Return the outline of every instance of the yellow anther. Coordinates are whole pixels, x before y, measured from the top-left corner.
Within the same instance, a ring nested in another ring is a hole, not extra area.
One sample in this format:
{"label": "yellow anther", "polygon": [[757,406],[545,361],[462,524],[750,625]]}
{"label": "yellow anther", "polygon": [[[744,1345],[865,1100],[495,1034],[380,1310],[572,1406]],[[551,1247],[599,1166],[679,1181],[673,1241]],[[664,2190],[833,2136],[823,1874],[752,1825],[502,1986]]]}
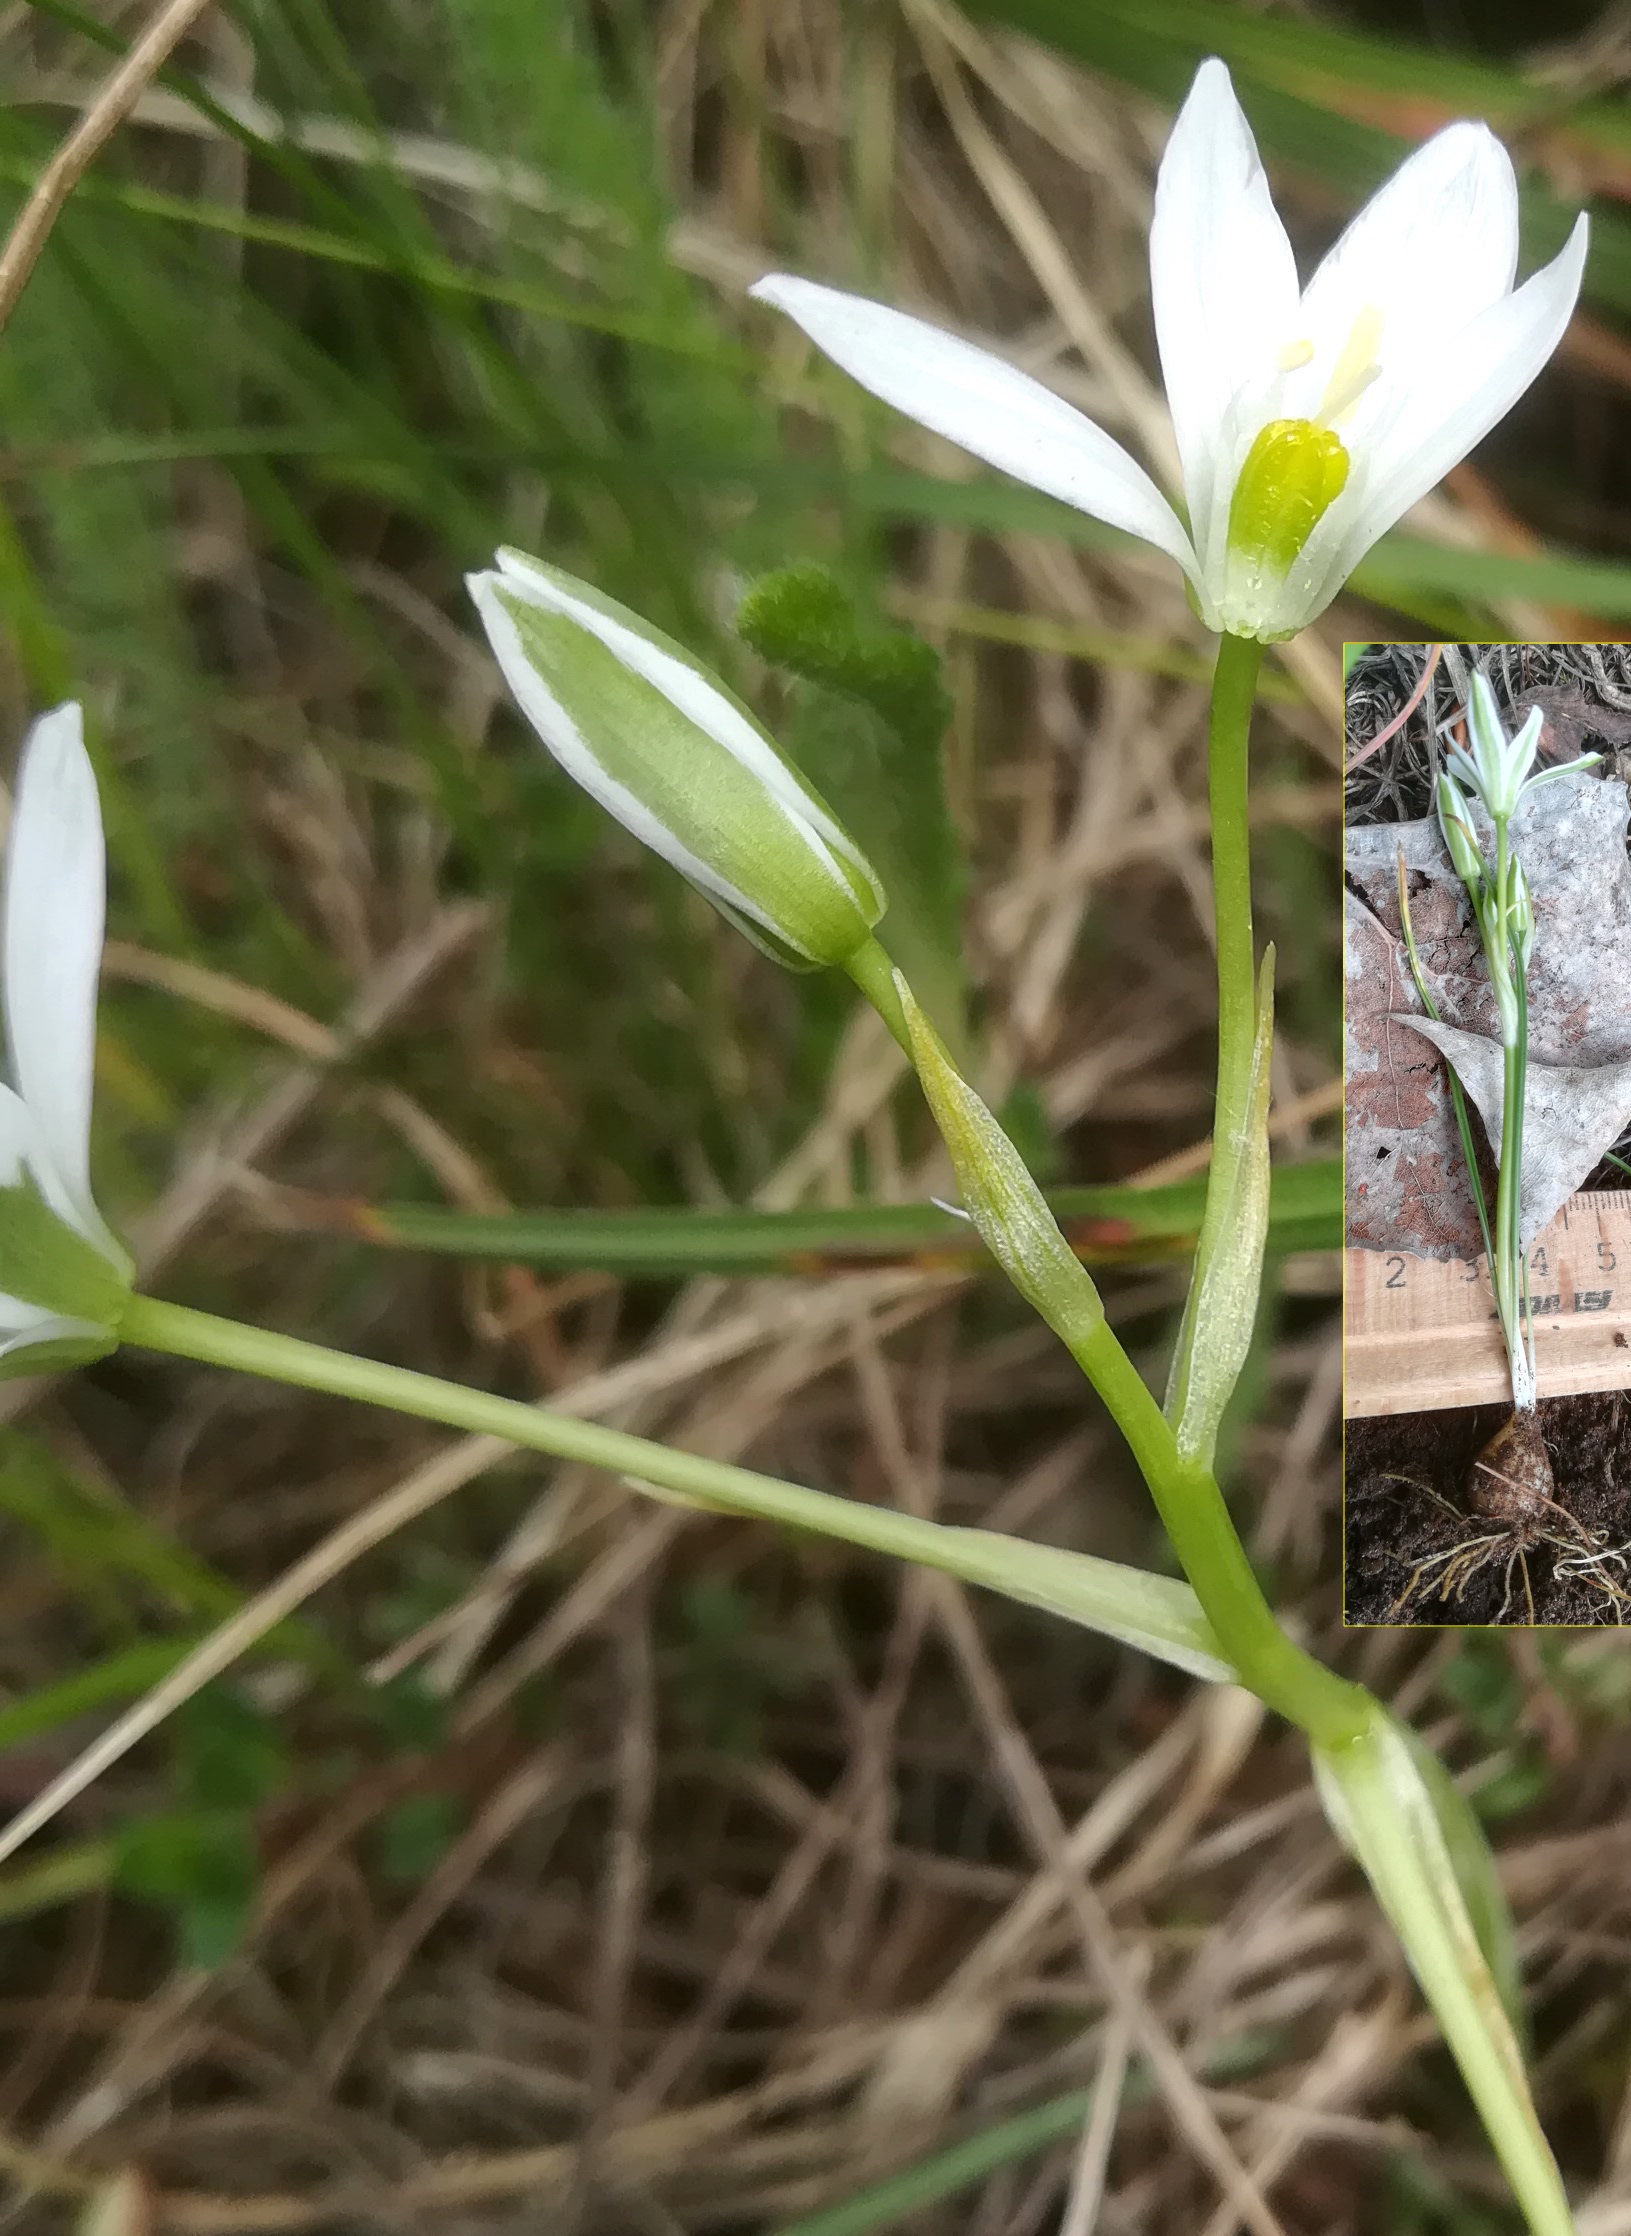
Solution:
{"label": "yellow anther", "polygon": [[1310,339],[1305,338],[1286,344],[1276,358],[1277,369],[1284,374],[1301,369],[1313,361],[1315,353],[1314,344]]}
{"label": "yellow anther", "polygon": [[1361,308],[1332,370],[1315,415],[1316,422],[1329,427],[1341,420],[1380,373],[1378,353],[1383,327],[1383,315],[1379,307],[1369,303]]}

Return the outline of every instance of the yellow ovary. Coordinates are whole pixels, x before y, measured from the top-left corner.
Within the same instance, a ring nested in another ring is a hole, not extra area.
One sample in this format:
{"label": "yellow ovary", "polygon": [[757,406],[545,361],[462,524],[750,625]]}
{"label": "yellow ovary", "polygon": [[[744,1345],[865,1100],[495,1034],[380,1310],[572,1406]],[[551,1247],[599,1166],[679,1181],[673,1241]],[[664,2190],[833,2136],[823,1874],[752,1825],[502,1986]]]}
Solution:
{"label": "yellow ovary", "polygon": [[1231,556],[1245,560],[1252,568],[1283,577],[1305,545],[1316,524],[1346,485],[1350,458],[1336,433],[1305,418],[1270,421],[1257,435],[1239,474],[1230,504],[1227,539]]}

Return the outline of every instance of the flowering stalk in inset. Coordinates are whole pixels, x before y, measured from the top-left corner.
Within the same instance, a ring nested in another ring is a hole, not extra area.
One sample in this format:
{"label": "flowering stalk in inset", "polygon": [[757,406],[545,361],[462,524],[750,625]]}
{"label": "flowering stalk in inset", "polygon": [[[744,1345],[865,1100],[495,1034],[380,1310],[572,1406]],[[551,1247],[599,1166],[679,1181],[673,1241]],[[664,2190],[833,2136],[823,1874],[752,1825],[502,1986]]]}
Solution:
{"label": "flowering stalk in inset", "polygon": [[[1467,712],[1467,744],[1452,743],[1437,779],[1434,802],[1446,848],[1468,894],[1493,992],[1503,1051],[1503,1111],[1494,1219],[1483,1209],[1481,1176],[1469,1159],[1470,1178],[1488,1240],[1493,1293],[1507,1353],[1515,1410],[1531,1412],[1536,1402],[1533,1329],[1528,1316],[1527,1259],[1521,1236],[1521,1191],[1528,1042],[1527,975],[1534,948],[1534,915],[1528,880],[1512,840],[1511,822],[1523,797],[1545,782],[1595,764],[1599,756],[1588,754],[1546,770],[1532,770],[1544,716],[1537,706],[1510,740],[1504,731],[1487,677],[1474,673]],[[1476,800],[1492,828],[1489,851],[1482,846],[1470,811]]]}

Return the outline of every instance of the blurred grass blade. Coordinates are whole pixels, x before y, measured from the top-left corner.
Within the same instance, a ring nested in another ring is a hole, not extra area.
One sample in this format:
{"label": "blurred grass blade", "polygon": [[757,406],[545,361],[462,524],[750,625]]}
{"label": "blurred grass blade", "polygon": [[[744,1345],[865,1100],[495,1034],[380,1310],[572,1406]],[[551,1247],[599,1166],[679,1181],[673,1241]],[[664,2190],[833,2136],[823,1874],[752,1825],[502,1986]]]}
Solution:
{"label": "blurred grass blade", "polygon": [[[132,1584],[160,1597],[176,1615],[210,1621],[226,1618],[245,1603],[246,1592],[177,1542],[112,1489],[70,1470],[43,1440],[13,1429],[0,1434],[0,1512],[35,1535],[64,1576],[74,1581],[92,1605],[100,1601],[119,1628],[134,1628],[128,1599]],[[33,1693],[0,1708],[0,1748],[28,1731],[50,1727],[35,1720],[44,1701],[57,1694],[70,1701],[84,1688],[93,1688],[63,1717],[121,1695],[117,1679],[111,1692],[94,1690],[108,1672],[129,1663],[137,1670],[172,1648],[138,1646],[112,1662],[96,1663],[45,1693]],[[280,1630],[278,1650],[344,1689],[358,1682],[350,1663],[306,1619],[295,1618]],[[133,1689],[141,1690],[150,1679],[141,1677]]]}
{"label": "blurred grass blade", "polygon": [[[367,1203],[290,1194],[286,1216],[298,1230],[336,1232],[378,1245],[561,1270],[594,1270],[634,1277],[683,1277],[698,1273],[820,1275],[897,1265],[949,1271],[986,1266],[990,1256],[965,1222],[933,1204],[876,1204],[780,1212],[670,1208],[623,1211],[572,1210],[471,1214],[436,1206]],[[1204,1177],[1156,1187],[1079,1187],[1052,1191],[1047,1199],[1077,1257],[1087,1264],[1135,1264],[1186,1257],[1194,1247],[1204,1204]],[[1272,1172],[1268,1235],[1270,1254],[1341,1247],[1341,1167],[1337,1160],[1315,1160]]]}
{"label": "blurred grass blade", "polygon": [[[146,186],[89,178],[75,190],[80,203],[110,205],[134,215],[176,224],[232,240],[286,249],[323,262],[391,276],[403,269],[401,256],[369,239],[341,234],[302,220],[271,217]],[[724,344],[711,345],[653,318],[631,317],[527,282],[514,282],[454,263],[427,250],[413,256],[405,275],[428,292],[506,307],[637,344],[663,355],[680,355],[729,368],[731,358]],[[26,186],[39,168],[31,158],[0,154],[0,177]]]}
{"label": "blurred grass blade", "polygon": [[0,1707],[0,1754],[28,1743],[98,1709],[138,1698],[171,1672],[208,1633],[200,1630],[142,1643],[96,1661],[68,1677],[40,1687]]}
{"label": "blurred grass blade", "polygon": [[89,2201],[76,2224],[76,2236],[152,2236],[158,2224],[156,2202],[146,2176],[137,2169],[126,2169],[101,2186]]}
{"label": "blurred grass blade", "polygon": [[[1217,54],[1231,66],[1266,154],[1289,160],[1349,194],[1367,191],[1397,162],[1404,146],[1461,117],[1482,117],[1507,139],[1546,127],[1547,166],[1614,200],[1622,200],[1631,163],[1631,118],[1621,100],[1560,101],[1555,89],[1498,64],[1445,53],[1436,47],[1238,7],[1229,0],[1051,0],[972,0],[972,13],[1028,33],[1059,51],[1177,105],[1201,59]],[[1595,243],[1586,294],[1623,304],[1631,274],[1625,259],[1631,228],[1607,209],[1608,239]],[[1570,222],[1564,201],[1533,186],[1524,193],[1527,251],[1549,256]]]}
{"label": "blurred grass blade", "polygon": [[[957,2195],[993,2173],[1078,2132],[1091,2111],[1095,2090],[1084,2086],[980,2130],[868,2186],[846,2200],[783,2225],[774,2236],[881,2236],[931,2207]],[[1265,2031],[1241,2036],[1206,2053],[1201,2076],[1212,2086],[1252,2073],[1276,2054],[1275,2039]],[[1121,2093],[1123,2105],[1132,2109],[1150,2100],[1153,2088],[1146,2070],[1135,2061],[1127,2073]]]}
{"label": "blurred grass blade", "polygon": [[[1081,2087],[982,2130],[872,2184],[850,2198],[784,2225],[775,2236],[877,2236],[976,2184],[1003,2167],[1035,2155],[1050,2144],[1077,2133],[1092,2107],[1093,2090]],[[1122,2094],[1130,2106],[1149,2099],[1149,2076],[1137,2066],[1128,2072]]]}
{"label": "blurred grass blade", "polygon": [[112,1882],[115,1862],[114,1843],[103,1838],[63,1844],[30,1863],[0,1876],[0,1922],[32,1916],[77,1900],[89,1893],[106,1889]]}

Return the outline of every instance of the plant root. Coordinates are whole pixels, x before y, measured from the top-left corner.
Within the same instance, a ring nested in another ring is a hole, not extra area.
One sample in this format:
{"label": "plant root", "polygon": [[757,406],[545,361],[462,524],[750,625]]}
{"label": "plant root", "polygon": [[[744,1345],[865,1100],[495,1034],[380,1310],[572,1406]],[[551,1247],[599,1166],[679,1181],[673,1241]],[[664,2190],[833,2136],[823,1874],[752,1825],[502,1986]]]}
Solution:
{"label": "plant root", "polygon": [[1615,1566],[1625,1575],[1631,1546],[1613,1547],[1586,1526],[1555,1498],[1553,1472],[1532,1413],[1514,1413],[1476,1456],[1466,1478],[1467,1513],[1456,1509],[1427,1484],[1399,1473],[1385,1478],[1424,1493],[1462,1528],[1475,1532],[1415,1562],[1405,1585],[1388,1608],[1387,1620],[1404,1620],[1432,1599],[1445,1608],[1462,1600],[1476,1577],[1502,1562],[1502,1600],[1490,1623],[1503,1626],[1513,1616],[1515,1595],[1521,1590],[1522,1622],[1533,1627],[1536,1617],[1529,1554],[1546,1549],[1553,1555],[1553,1575],[1590,1581],[1618,1627],[1624,1627],[1631,1591],[1607,1572]]}

